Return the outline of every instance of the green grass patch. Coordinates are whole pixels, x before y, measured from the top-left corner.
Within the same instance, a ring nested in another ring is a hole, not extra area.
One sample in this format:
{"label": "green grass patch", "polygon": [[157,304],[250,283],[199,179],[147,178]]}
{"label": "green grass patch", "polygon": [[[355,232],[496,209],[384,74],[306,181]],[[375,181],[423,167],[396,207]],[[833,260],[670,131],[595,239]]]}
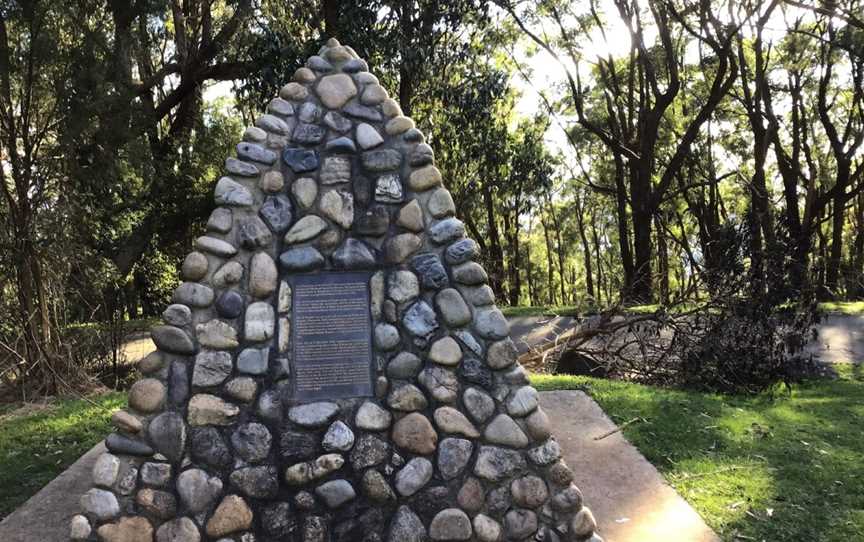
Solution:
{"label": "green grass patch", "polygon": [[545,316],[577,316],[585,311],[585,307],[575,306],[517,306],[513,307],[502,307],[501,310],[504,315],[508,317]]}
{"label": "green grass patch", "polygon": [[860,366],[838,366],[839,379],[813,381],[794,387],[792,392],[752,397],[730,396],[656,388],[629,383],[582,377],[535,375],[531,380],[538,389],[584,389],[618,424],[637,418],[641,419],[623,429],[626,436],[724,540],[845,542],[864,539],[864,443],[861,432],[864,421],[864,374]]}
{"label": "green grass patch", "polygon": [[819,303],[819,308],[823,311],[843,314],[848,315],[860,315],[864,314],[864,301],[857,301],[853,302],[825,302]]}
{"label": "green grass patch", "polygon": [[108,434],[110,413],[125,404],[125,394],[115,392],[90,398],[96,405],[83,399],[61,399],[43,407],[31,407],[8,413],[0,419],[0,519],[6,516],[64,470]]}

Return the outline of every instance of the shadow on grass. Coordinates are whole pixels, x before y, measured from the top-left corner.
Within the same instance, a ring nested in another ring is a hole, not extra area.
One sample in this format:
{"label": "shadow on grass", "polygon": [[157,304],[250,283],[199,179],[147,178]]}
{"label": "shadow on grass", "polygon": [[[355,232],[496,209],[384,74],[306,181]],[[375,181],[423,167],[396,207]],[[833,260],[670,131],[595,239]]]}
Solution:
{"label": "shadow on grass", "polygon": [[796,387],[787,395],[749,397],[729,396],[664,389],[582,377],[538,376],[532,379],[538,389],[585,389],[618,424],[635,419],[645,420],[629,424],[623,432],[724,540],[809,541],[838,541],[864,540],[864,438],[860,438],[864,417],[864,384],[850,366],[838,368],[839,379],[810,382]]}

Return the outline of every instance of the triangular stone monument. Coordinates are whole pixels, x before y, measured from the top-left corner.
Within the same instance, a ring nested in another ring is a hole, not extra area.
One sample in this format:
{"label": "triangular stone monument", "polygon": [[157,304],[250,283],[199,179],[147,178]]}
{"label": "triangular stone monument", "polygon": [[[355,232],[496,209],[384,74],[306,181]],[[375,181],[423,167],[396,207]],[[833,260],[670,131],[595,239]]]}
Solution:
{"label": "triangular stone monument", "polygon": [[139,362],[143,377],[129,391],[129,409],[113,415],[117,430],[105,440],[108,450],[93,467],[94,487],[81,498],[83,513],[72,518],[71,539],[113,542],[291,542],[471,540],[599,541],[591,512],[585,507],[524,370],[518,365],[505,318],[497,308],[474,242],[467,238],[424,137],[351,49],[331,39],[287,84],[243,137],[214,190],[217,207],[182,267],[183,282],[152,336],[159,350]]}

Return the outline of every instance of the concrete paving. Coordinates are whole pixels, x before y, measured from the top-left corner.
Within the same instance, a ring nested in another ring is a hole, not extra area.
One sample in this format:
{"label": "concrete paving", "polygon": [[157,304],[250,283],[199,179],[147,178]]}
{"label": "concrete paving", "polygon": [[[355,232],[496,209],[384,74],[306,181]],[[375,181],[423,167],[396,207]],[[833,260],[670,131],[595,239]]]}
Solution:
{"label": "concrete paving", "polygon": [[[541,404],[550,417],[556,437],[560,442],[565,459],[576,475],[576,482],[583,491],[585,502],[593,511],[599,522],[598,530],[607,542],[715,542],[719,541],[692,508],[665,482],[656,470],[619,432],[597,441],[593,439],[615,429],[615,425],[587,395],[578,391],[541,392]],[[92,464],[105,449],[100,443],[0,523],[0,542],[67,542],[69,519],[79,511],[78,502],[80,497],[90,486]]]}
{"label": "concrete paving", "polygon": [[808,351],[819,357],[823,361],[834,363],[864,363],[864,315],[848,315],[832,314],[825,317],[819,325],[819,335],[817,340],[808,345]]}
{"label": "concrete paving", "polygon": [[529,316],[507,318],[510,325],[510,334],[520,354],[524,353],[536,346],[553,341],[565,331],[572,327],[576,320],[572,317]]}

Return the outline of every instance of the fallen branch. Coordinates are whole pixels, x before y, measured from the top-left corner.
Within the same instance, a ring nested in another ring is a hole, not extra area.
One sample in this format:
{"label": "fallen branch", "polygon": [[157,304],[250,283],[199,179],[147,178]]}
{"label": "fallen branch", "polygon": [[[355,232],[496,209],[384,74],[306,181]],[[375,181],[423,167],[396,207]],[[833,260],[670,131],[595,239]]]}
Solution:
{"label": "fallen branch", "polygon": [[647,421],[643,418],[637,417],[626,422],[614,429],[594,438],[593,440],[597,441],[601,440],[621,431],[626,427],[635,422],[640,421]]}

